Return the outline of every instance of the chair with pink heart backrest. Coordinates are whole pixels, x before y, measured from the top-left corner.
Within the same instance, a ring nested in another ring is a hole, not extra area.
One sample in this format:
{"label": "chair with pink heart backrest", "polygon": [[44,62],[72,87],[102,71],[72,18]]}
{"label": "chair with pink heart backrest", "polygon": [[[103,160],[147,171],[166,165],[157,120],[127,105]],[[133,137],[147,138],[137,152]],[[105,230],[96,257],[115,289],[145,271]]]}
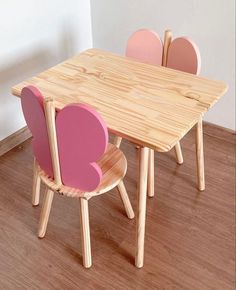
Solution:
{"label": "chair with pink heart backrest", "polygon": [[108,131],[105,123],[101,117],[94,109],[82,104],[71,104],[56,113],[52,98],[44,98],[37,88],[31,86],[23,88],[21,95],[22,108],[28,126],[33,136],[32,146],[35,159],[36,177],[46,185],[46,192],[40,218],[38,236],[42,239],[45,235],[54,194],[56,192],[69,197],[77,197],[80,203],[82,247],[83,257],[83,265],[88,269],[92,264],[88,204],[88,200],[93,197],[107,192],[117,187],[126,211],[127,216],[131,219],[135,216],[125,188],[123,181],[127,168],[127,162],[123,153],[115,146],[108,143]]}

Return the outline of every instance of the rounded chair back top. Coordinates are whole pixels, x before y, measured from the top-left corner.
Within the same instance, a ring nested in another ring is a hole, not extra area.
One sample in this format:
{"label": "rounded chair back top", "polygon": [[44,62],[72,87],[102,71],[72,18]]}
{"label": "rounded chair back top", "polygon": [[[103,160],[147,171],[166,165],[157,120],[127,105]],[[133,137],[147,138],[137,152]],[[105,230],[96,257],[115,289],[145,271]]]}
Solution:
{"label": "rounded chair back top", "polygon": [[33,150],[34,155],[40,167],[44,170],[46,174],[53,178],[53,171],[51,155],[50,151],[48,135],[43,102],[44,104],[44,98],[40,92],[36,87],[32,86],[27,86],[22,89],[21,94],[21,104],[25,120],[32,134],[33,138],[32,144]]}
{"label": "rounded chair back top", "polygon": [[76,188],[78,188],[83,191],[94,191],[100,182],[102,177],[102,170],[96,162],[105,152],[108,144],[108,132],[106,124],[98,113],[94,109],[82,104],[71,104],[62,109],[57,115],[56,120],[56,126],[59,156],[61,172],[61,176],[63,184]]}
{"label": "rounded chair back top", "polygon": [[175,39],[170,43],[169,49],[168,47],[167,67],[185,72],[193,74],[198,74],[200,73],[201,65],[201,61],[200,52],[197,46],[193,41],[188,38],[184,37],[180,37]]}
{"label": "rounded chair back top", "polygon": [[132,58],[133,58],[142,62],[154,65],[162,65],[163,44],[158,34],[155,32],[151,30],[145,29],[140,29],[132,34],[128,41],[126,49],[126,56]]}
{"label": "rounded chair back top", "polygon": [[[102,177],[102,173],[100,168],[96,162],[105,152],[108,144],[108,132],[106,124],[98,113],[93,109],[86,105],[80,104],[71,104],[57,112],[55,122],[58,150],[61,178],[64,185],[85,191],[94,191],[100,182]],[[33,136],[33,151],[40,168],[44,170],[46,174],[53,178],[52,156],[51,155],[47,127],[43,104],[45,99],[36,87],[29,86],[22,89],[21,98],[22,108],[26,122]]]}

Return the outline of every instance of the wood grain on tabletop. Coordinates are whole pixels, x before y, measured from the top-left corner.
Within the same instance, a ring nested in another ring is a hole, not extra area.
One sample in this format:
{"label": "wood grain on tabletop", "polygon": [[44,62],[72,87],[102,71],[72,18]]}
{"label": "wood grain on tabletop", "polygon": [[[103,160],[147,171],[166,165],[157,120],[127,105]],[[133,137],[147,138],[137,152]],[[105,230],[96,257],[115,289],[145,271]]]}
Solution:
{"label": "wood grain on tabletop", "polygon": [[20,96],[21,89],[29,84],[34,85],[42,92],[45,97],[53,97],[58,108],[74,102],[85,103],[93,107],[99,111],[105,120],[111,132],[130,140],[137,144],[150,147],[158,151],[169,151],[196,123],[201,115],[207,111],[227,90],[227,85],[220,81],[216,81],[163,67],[159,67],[141,63],[131,59],[97,49],[90,49],[47,70],[36,76],[13,87],[12,92],[15,96]]}

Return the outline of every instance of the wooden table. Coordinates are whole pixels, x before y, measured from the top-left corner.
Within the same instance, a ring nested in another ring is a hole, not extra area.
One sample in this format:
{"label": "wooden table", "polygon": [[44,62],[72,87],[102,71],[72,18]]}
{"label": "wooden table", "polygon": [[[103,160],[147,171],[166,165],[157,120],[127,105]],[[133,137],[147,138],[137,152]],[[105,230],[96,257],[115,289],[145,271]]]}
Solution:
{"label": "wooden table", "polygon": [[31,84],[36,86],[45,97],[54,97],[56,107],[61,108],[70,103],[76,102],[88,104],[97,110],[105,120],[110,131],[135,143],[140,146],[137,223],[136,260],[135,264],[139,268],[143,266],[147,185],[148,160],[149,148],[161,152],[169,151],[193,126],[197,124],[196,145],[199,189],[204,189],[204,168],[203,147],[202,116],[227,90],[227,85],[220,81],[216,81],[163,67],[159,67],[141,63],[118,55],[96,49],[90,49],[47,70],[36,76],[13,87],[11,92],[18,97],[23,87]]}

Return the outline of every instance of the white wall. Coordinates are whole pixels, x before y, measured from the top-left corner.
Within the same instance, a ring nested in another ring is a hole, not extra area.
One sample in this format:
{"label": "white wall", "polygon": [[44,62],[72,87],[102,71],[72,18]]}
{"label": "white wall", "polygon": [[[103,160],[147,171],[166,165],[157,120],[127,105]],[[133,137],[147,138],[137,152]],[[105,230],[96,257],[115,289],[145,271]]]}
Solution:
{"label": "white wall", "polygon": [[168,28],[172,29],[175,37],[186,35],[192,38],[197,43],[200,48],[202,59],[202,66],[201,75],[216,79],[222,80],[229,84],[229,92],[205,115],[205,120],[235,130],[235,22],[235,0],[131,0],[91,0],[92,26],[94,47],[100,48],[119,53],[124,53],[127,40],[130,35],[136,30],[140,28],[150,28],[155,30],[159,35],[163,35],[164,30]]}
{"label": "white wall", "polygon": [[11,95],[11,87],[15,84],[30,77],[83,50],[92,47],[91,19],[90,8],[90,0],[13,0],[0,0],[0,103],[0,140],[21,128],[25,125],[22,114],[19,99]]}

